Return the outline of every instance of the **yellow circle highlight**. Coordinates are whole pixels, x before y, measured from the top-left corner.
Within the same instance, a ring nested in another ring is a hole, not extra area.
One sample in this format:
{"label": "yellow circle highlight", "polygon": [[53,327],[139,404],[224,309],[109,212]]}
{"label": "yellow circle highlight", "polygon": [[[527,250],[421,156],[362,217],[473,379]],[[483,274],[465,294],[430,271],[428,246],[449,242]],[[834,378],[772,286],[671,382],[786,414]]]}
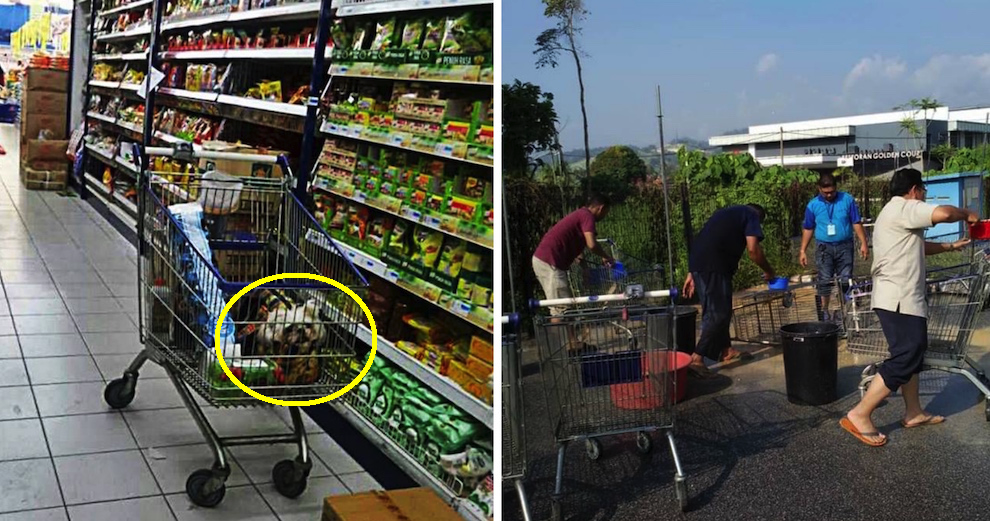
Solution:
{"label": "yellow circle highlight", "polygon": [[[284,406],[305,406],[321,404],[336,399],[349,391],[359,383],[369,371],[376,354],[377,342],[377,334],[375,322],[369,309],[360,297],[347,287],[332,279],[318,275],[307,273],[284,273],[274,275],[257,280],[240,291],[229,301],[220,314],[217,323],[214,336],[215,342],[215,349],[220,366],[229,379],[242,390],[251,396],[267,403]],[[345,387],[336,392],[324,397],[312,400],[280,400],[260,394],[247,386],[234,376],[223,357],[221,350],[221,324],[236,301],[251,290],[263,284],[285,278],[305,278],[315,280],[329,284],[339,289],[356,301],[368,319],[372,335],[371,350],[367,363],[357,377]]]}

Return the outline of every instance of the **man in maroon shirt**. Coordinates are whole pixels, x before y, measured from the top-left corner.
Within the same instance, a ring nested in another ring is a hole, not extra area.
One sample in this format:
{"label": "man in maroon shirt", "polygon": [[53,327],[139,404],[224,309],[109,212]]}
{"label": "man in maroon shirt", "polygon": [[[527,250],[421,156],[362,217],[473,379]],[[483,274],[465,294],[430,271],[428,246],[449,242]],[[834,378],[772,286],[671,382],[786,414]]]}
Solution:
{"label": "man in maroon shirt", "polygon": [[[606,197],[601,195],[592,195],[585,206],[571,213],[562,219],[545,234],[535,252],[532,261],[534,271],[543,289],[547,299],[568,298],[572,296],[567,274],[574,261],[580,259],[586,248],[603,258],[610,265],[614,259],[597,243],[596,223],[607,215],[610,203]],[[551,314],[556,315],[561,313],[564,308],[551,307]]]}

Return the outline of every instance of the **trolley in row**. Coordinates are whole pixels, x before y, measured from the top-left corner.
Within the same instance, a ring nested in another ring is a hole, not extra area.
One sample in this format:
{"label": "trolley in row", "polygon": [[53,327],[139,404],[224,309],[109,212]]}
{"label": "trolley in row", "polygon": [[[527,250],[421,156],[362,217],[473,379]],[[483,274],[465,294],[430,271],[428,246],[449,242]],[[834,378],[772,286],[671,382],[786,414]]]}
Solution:
{"label": "trolley in row", "polygon": [[732,338],[738,341],[757,344],[776,345],[780,343],[780,328],[785,325],[804,322],[833,322],[840,326],[840,336],[842,332],[844,300],[845,290],[851,282],[837,279],[829,281],[819,281],[790,284],[784,290],[765,290],[757,291],[741,296],[734,297],[732,322],[733,328]]}
{"label": "trolley in row", "polygon": [[601,258],[587,256],[580,262],[574,263],[568,274],[572,296],[604,295],[622,293],[628,285],[640,285],[644,287],[663,287],[664,268],[661,264],[642,259],[621,249],[613,239],[601,238],[597,242],[608,250],[615,262],[606,265]]}
{"label": "trolley in row", "polygon": [[[970,263],[958,266],[933,268],[926,272],[928,315],[928,346],[924,360],[924,370],[935,370],[964,375],[986,398],[985,418],[990,422],[990,383],[983,368],[968,355],[973,334],[977,328],[977,319],[990,293],[990,252],[980,249]],[[848,351],[872,361],[863,371],[860,384],[860,394],[864,394],[871,380],[876,376],[879,366],[888,355],[887,342],[878,318],[871,306],[872,280],[860,279],[852,285],[847,296],[845,320]]]}
{"label": "trolley in row", "polygon": [[527,467],[524,397],[522,386],[522,357],[518,331],[519,323],[519,315],[502,316],[502,385],[502,482],[512,482],[518,495],[524,521],[531,521],[532,518],[524,485]]}
{"label": "trolley in row", "polygon": [[[299,407],[289,407],[293,433],[281,435],[220,437],[193,395],[216,407],[270,405],[247,394],[231,382],[219,364],[214,334],[221,310],[236,293],[260,278],[281,273],[312,273],[329,277],[358,293],[368,285],[363,277],[335,247],[329,237],[290,189],[292,178],[284,157],[206,152],[194,153],[188,148],[147,148],[146,154],[206,167],[206,173],[194,175],[144,169],[140,177],[138,229],[139,241],[140,332],[144,347],[121,377],[106,385],[105,401],[117,410],[128,406],[135,396],[140,370],[147,360],[162,366],[213,452],[213,465],[190,474],[185,489],[193,503],[206,507],[217,506],[225,496],[225,482],[231,471],[226,449],[233,446],[290,443],[298,446],[298,457],[274,464],[272,477],[276,490],[291,499],[303,494],[312,465]],[[342,388],[349,381],[358,321],[355,301],[333,286],[306,279],[283,279],[254,288],[238,300],[220,326],[219,348],[232,374],[259,394],[280,400],[302,401],[322,398]],[[208,167],[221,161],[242,161],[282,168],[286,177],[279,179],[229,177]]]}
{"label": "trolley in row", "polygon": [[[659,431],[666,433],[675,467],[675,490],[680,509],[686,509],[688,501],[686,480],[676,448],[674,433],[674,406],[678,391],[676,380],[677,366],[686,355],[673,349],[674,327],[672,300],[676,297],[676,290],[644,291],[641,286],[627,286],[625,293],[536,301],[532,303],[533,308],[568,307],[565,312],[551,316],[536,315],[542,381],[553,433],[558,452],[552,511],[554,521],[562,519],[562,500],[565,453],[570,442],[583,442],[588,457],[595,461],[602,453],[601,437],[635,435],[637,449],[644,454],[652,450],[652,433]],[[670,306],[658,305],[655,299],[670,299]]]}

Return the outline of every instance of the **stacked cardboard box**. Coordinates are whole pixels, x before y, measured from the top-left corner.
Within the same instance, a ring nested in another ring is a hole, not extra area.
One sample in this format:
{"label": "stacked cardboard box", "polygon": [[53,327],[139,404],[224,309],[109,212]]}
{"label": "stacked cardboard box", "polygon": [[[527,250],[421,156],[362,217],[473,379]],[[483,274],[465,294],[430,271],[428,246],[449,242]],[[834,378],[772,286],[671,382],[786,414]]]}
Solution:
{"label": "stacked cardboard box", "polygon": [[328,497],[325,501],[322,519],[327,521],[462,521],[461,517],[447,504],[430,489],[422,488]]}
{"label": "stacked cardboard box", "polygon": [[68,145],[66,133],[68,72],[48,69],[29,68],[25,71],[22,95],[21,116],[21,180],[26,188],[41,190],[63,190],[67,184],[69,164],[66,157]]}

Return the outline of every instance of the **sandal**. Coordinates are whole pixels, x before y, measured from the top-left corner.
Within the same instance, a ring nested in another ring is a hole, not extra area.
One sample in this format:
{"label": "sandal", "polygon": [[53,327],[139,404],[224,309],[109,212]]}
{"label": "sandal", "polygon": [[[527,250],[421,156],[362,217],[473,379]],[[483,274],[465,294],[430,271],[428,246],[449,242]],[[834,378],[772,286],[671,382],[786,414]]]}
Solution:
{"label": "sandal", "polygon": [[734,353],[728,356],[723,356],[720,363],[726,363],[738,360],[743,361],[748,361],[753,359],[754,357],[751,353],[735,350]]}
{"label": "sandal", "polygon": [[878,432],[873,432],[861,433],[847,417],[844,417],[839,423],[841,427],[865,444],[872,447],[879,447],[885,445],[888,437],[884,436],[881,441],[872,441],[867,437],[878,437],[882,435]]}
{"label": "sandal", "polygon": [[901,420],[901,425],[906,429],[918,427],[928,425],[936,425],[945,422],[945,418],[941,416],[935,415],[930,415],[926,419],[922,421],[909,424],[905,421]]}
{"label": "sandal", "polygon": [[713,378],[717,375],[706,366],[697,364],[690,364],[687,368],[690,375],[699,379],[709,379]]}

